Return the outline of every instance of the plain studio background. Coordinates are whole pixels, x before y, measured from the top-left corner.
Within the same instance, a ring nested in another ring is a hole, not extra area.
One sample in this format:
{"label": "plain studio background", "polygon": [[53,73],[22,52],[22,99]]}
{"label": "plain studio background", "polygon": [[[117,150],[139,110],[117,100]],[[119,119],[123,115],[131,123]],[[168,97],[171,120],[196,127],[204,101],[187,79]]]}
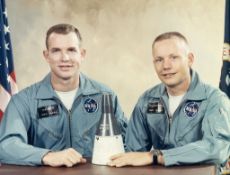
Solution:
{"label": "plain studio background", "polygon": [[125,0],[6,0],[10,27],[17,81],[20,90],[33,83],[40,80],[46,75],[49,70],[48,66],[43,58],[42,52],[45,47],[45,38],[46,30],[52,25],[63,22],[70,23],[79,28],[83,38],[83,46],[87,52],[86,59],[81,70],[90,77],[108,85],[117,93],[123,109],[127,116],[129,117],[138,98],[145,90],[159,83],[152,64],[151,45],[153,40],[158,34],[169,31],[178,31],[184,34],[188,39],[192,49],[195,53],[196,59],[193,68],[199,72],[202,80],[218,88],[222,63],[222,50],[224,34],[224,12],[225,0]]}

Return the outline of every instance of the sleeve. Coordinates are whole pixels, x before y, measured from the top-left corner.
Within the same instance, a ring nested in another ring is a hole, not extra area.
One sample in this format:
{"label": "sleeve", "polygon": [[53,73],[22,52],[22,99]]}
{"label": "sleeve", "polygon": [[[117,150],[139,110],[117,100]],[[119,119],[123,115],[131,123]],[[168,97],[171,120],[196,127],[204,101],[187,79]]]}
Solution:
{"label": "sleeve", "polygon": [[3,120],[0,125],[0,162],[8,164],[29,165],[41,165],[41,159],[49,150],[36,147],[28,144],[28,135],[27,131],[28,131],[32,121],[30,116],[28,107],[28,103],[26,103],[26,99],[22,100],[19,100],[18,97],[13,96],[10,101],[4,114]]}
{"label": "sleeve", "polygon": [[144,114],[141,109],[142,104],[139,99],[139,101],[136,105],[133,111],[129,122],[128,125],[126,136],[126,141],[127,151],[148,151],[151,149],[152,145],[152,144],[149,131],[147,124],[146,117],[145,119]]}
{"label": "sleeve", "polygon": [[204,118],[202,122],[202,131],[204,134],[202,140],[196,141],[183,146],[171,149],[166,150],[162,150],[162,151],[166,166],[175,165],[197,163],[205,163],[224,164],[227,160],[230,154],[230,106],[229,99],[223,96],[219,98],[218,97],[210,99],[210,101],[205,114]]}

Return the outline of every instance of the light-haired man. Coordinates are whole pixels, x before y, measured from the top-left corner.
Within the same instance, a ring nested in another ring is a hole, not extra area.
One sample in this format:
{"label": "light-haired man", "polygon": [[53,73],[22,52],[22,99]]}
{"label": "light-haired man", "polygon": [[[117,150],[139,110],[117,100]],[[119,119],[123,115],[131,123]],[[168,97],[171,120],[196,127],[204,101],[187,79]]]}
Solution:
{"label": "light-haired man", "polygon": [[153,62],[157,74],[162,83],[146,91],[139,99],[133,111],[128,127],[126,137],[126,144],[127,148],[130,152],[113,156],[109,165],[119,167],[127,165],[138,166],[152,164],[158,164],[166,166],[177,165],[201,163],[213,163],[219,165],[224,165],[230,153],[230,103],[228,97],[219,90],[212,87],[202,82],[196,72],[191,68],[194,61],[194,56],[189,47],[187,39],[181,34],[177,32],[169,32],[159,35],[154,41],[152,46]]}

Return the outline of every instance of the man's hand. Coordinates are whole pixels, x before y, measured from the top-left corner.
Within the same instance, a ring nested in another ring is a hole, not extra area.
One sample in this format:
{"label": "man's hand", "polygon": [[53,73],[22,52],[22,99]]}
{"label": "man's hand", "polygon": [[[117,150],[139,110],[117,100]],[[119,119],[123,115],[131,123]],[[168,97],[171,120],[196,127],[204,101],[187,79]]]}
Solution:
{"label": "man's hand", "polygon": [[115,155],[111,157],[111,161],[107,164],[110,166],[120,167],[128,165],[137,166],[149,165],[150,164],[153,162],[153,153],[151,152],[130,152],[128,153],[123,153]]}
{"label": "man's hand", "polygon": [[42,159],[42,161],[44,165],[48,165],[54,167],[62,166],[64,165],[68,167],[72,167],[74,165],[78,163],[85,163],[86,161],[87,160],[83,158],[82,155],[72,148],[69,148],[62,151],[54,152],[48,152]]}

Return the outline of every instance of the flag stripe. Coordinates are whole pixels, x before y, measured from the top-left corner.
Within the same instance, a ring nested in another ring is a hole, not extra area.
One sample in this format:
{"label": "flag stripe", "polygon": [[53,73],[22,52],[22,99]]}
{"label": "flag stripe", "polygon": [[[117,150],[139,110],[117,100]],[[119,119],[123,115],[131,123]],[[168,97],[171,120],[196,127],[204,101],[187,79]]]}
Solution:
{"label": "flag stripe", "polygon": [[3,115],[3,113],[0,109],[0,123]]}
{"label": "flag stripe", "polygon": [[0,99],[5,99],[1,101],[0,106],[1,111],[5,111],[5,109],[10,99],[10,96],[8,92],[0,85]]}
{"label": "flag stripe", "polygon": [[0,112],[0,119],[1,119],[8,103],[12,94],[16,93],[17,91],[16,79],[14,70],[13,59],[12,48],[10,38],[10,32],[8,23],[7,18],[7,12],[5,4],[5,0],[0,0]]}
{"label": "flag stripe", "polygon": [[12,76],[10,76],[10,83],[11,89],[11,93],[14,94],[18,92],[18,88],[16,83],[14,79],[13,80]]}

